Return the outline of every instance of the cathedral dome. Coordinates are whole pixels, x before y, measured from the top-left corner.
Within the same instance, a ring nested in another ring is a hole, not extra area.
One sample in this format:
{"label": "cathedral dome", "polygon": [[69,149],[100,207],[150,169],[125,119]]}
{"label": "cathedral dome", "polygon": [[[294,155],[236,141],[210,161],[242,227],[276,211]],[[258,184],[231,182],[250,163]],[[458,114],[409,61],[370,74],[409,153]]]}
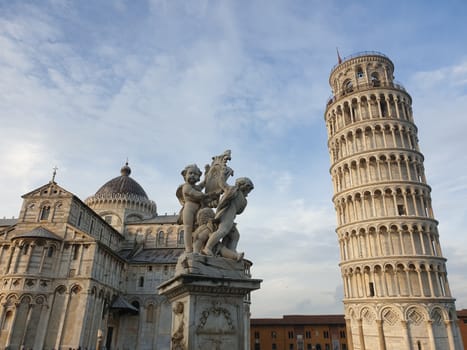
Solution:
{"label": "cathedral dome", "polygon": [[112,179],[106,183],[96,192],[95,196],[102,197],[110,196],[115,195],[133,195],[141,197],[148,199],[147,195],[143,188],[133,179],[129,176],[131,173],[131,169],[127,162],[121,169],[121,176],[116,177]]}
{"label": "cathedral dome", "polygon": [[121,175],[112,179],[107,182],[93,195],[87,198],[85,202],[88,206],[102,216],[107,221],[113,225],[117,230],[122,231],[124,223],[131,221],[144,219],[153,217],[157,215],[157,207],[155,202],[149,199],[145,191],[140,184],[130,177],[131,170],[127,162],[121,169]]}

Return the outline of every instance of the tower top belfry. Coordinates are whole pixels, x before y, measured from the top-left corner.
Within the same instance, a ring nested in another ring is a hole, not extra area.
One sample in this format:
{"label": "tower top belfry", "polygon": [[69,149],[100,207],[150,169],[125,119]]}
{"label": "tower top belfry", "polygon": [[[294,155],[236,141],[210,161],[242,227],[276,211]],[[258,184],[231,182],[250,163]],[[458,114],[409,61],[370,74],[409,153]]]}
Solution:
{"label": "tower top belfry", "polygon": [[411,97],[402,85],[394,80],[394,64],[387,56],[378,52],[366,51],[343,58],[331,70],[329,81],[333,94],[327,102],[325,114],[331,163],[330,171],[334,189],[333,200],[337,218],[337,233],[341,259],[340,265],[344,288],[344,304],[349,342],[354,350],[377,349],[383,350],[398,349],[416,350],[427,349],[463,349],[457,326],[454,299],[451,295],[447,278],[446,259],[442,256],[437,225],[431,205],[431,191],[424,173],[424,158],[418,146],[417,128],[413,118]]}

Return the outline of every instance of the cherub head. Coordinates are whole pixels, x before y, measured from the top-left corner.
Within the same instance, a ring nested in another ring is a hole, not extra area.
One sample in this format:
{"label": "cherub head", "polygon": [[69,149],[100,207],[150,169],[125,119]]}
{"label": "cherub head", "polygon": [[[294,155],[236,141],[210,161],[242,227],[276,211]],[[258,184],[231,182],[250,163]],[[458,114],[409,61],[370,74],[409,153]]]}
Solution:
{"label": "cherub head", "polygon": [[245,177],[237,178],[235,184],[244,195],[247,196],[249,192],[254,189],[254,186],[252,182],[249,178]]}
{"label": "cherub head", "polygon": [[200,170],[196,164],[189,164],[191,165],[187,165],[181,173],[186,182],[192,185],[199,181],[202,174],[201,170]]}
{"label": "cherub head", "polygon": [[214,219],[215,215],[214,211],[210,208],[208,207],[199,210],[197,215],[197,219],[198,225],[202,225],[207,224],[210,220]]}

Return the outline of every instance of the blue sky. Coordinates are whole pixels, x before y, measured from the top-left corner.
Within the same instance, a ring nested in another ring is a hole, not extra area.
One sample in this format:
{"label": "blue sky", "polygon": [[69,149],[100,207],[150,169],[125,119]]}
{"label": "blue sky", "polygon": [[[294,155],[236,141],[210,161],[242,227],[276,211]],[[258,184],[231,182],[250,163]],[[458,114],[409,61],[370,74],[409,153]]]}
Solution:
{"label": "blue sky", "polygon": [[246,212],[237,218],[241,236],[240,247],[254,263],[253,276],[264,279],[261,290],[253,293],[252,317],[279,317],[284,314],[342,313],[342,293],[331,184],[323,113],[331,90],[328,84],[330,69],[337,63],[336,46],[343,57],[363,50],[381,51],[395,63],[395,77],[410,92],[428,179],[432,188],[433,206],[440,225],[440,237],[444,255],[448,258],[449,281],[459,309],[467,307],[467,238],[465,233],[467,186],[467,117],[467,3],[463,1],[244,1],[76,1],[54,0],[46,1],[0,1],[0,144],[2,168],[0,175],[0,216],[18,216],[22,194],[49,181],[54,165],[58,166],[57,182],[83,199],[95,192],[103,183],[119,174],[119,169],[128,157],[133,176],[157,203],[159,214],[179,212],[179,204],[173,192],[181,181],[180,170],[187,164],[196,163],[202,168],[213,156],[231,148],[235,176],[250,176],[255,184]]}

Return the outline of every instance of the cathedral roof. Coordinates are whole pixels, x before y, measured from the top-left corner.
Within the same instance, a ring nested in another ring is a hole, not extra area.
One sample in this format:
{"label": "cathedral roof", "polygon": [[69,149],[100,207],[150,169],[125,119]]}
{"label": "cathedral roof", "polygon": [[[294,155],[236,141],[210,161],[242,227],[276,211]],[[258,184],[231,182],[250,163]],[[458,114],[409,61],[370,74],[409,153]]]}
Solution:
{"label": "cathedral roof", "polygon": [[255,326],[264,325],[320,325],[324,324],[329,325],[345,325],[344,315],[338,314],[333,315],[285,315],[281,318],[251,318],[251,325]]}
{"label": "cathedral roof", "polygon": [[6,219],[8,218],[2,218],[4,219],[0,219],[0,227],[5,227],[15,225],[18,221],[18,219],[16,218],[12,218]]}
{"label": "cathedral roof", "polygon": [[171,215],[172,214],[167,214],[163,215],[158,215],[151,218],[145,219],[132,223],[131,222],[127,223],[127,225],[131,225],[133,224],[137,225],[146,224],[176,224],[178,223],[179,215],[175,214]]}
{"label": "cathedral roof", "polygon": [[180,248],[181,249],[167,248],[157,248],[153,249],[144,249],[138,253],[132,256],[133,249],[126,249],[119,252],[119,255],[126,259],[132,263],[154,263],[171,264],[175,264],[180,256],[184,250]]}
{"label": "cathedral roof", "polygon": [[134,195],[148,199],[148,197],[146,193],[142,187],[135,180],[129,176],[131,174],[131,170],[127,162],[121,169],[121,176],[116,177],[112,179],[106,183],[96,192],[95,196],[100,197],[104,197],[116,195]]}
{"label": "cathedral roof", "polygon": [[44,228],[39,226],[32,230],[27,232],[16,235],[15,235],[14,239],[21,238],[40,238],[56,240],[61,240],[63,239],[50,231]]}
{"label": "cathedral roof", "polygon": [[138,309],[129,303],[123,296],[119,295],[115,300],[110,307],[112,309],[126,311],[134,312],[138,313]]}

